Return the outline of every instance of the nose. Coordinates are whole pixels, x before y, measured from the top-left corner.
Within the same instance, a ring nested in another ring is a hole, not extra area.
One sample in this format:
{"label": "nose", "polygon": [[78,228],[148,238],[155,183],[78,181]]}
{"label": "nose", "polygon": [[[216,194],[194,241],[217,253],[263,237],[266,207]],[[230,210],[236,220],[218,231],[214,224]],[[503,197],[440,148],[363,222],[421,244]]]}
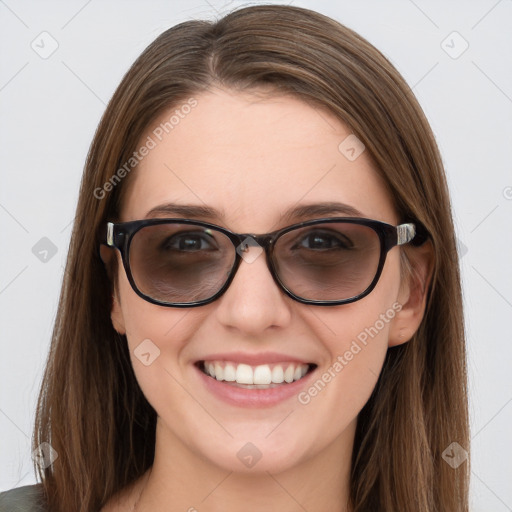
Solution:
{"label": "nose", "polygon": [[285,295],[273,279],[267,264],[265,252],[259,252],[257,247],[249,247],[244,253],[238,270],[226,292],[218,299],[216,312],[217,320],[226,327],[234,328],[245,334],[254,336],[262,333],[272,327],[285,327],[290,324],[291,316],[292,299]]}

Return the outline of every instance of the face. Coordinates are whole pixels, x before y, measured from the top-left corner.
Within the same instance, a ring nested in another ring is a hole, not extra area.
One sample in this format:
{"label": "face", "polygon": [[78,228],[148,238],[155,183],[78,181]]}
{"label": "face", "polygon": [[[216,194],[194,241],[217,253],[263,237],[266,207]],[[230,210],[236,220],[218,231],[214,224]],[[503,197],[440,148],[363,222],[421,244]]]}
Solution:
{"label": "face", "polygon": [[[250,457],[261,458],[253,470],[276,472],[300,465],[326,452],[349,455],[358,414],[368,399],[379,375],[389,345],[398,343],[404,297],[400,279],[399,247],[389,251],[379,283],[368,296],[352,304],[324,307],[302,304],[284,295],[271,277],[264,254],[243,260],[229,288],[216,302],[193,308],[164,307],[147,302],[132,290],[121,263],[112,317],[116,330],[127,335],[134,371],[143,392],[158,414],[158,434],[168,445],[229,471],[250,471]],[[183,216],[166,212],[162,204],[207,206],[218,211],[216,216],[194,216],[196,220],[211,222],[238,233],[267,233],[294,223],[320,217],[284,218],[287,211],[298,206],[334,202],[344,203],[360,211],[362,216],[396,225],[398,220],[385,187],[365,151],[352,162],[337,147],[352,132],[333,116],[293,97],[260,95],[216,89],[196,96],[194,108],[180,110],[181,115],[168,134],[156,129],[169,120],[178,106],[164,113],[141,139],[141,146],[149,135],[156,143],[133,172],[123,202],[120,221]],[[268,389],[249,389],[207,375],[201,370],[204,361],[225,370],[227,365],[266,366],[279,381],[280,368],[289,374],[302,364],[309,372],[293,383],[284,382]]]}

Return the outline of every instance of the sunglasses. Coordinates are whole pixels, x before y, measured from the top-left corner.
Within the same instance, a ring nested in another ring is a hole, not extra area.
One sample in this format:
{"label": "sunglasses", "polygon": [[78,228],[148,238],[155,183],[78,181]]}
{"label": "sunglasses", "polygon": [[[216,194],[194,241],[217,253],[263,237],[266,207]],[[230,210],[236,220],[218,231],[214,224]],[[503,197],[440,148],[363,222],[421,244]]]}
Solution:
{"label": "sunglasses", "polygon": [[187,219],[152,219],[118,223],[107,222],[105,244],[109,247],[119,250],[127,277],[133,289],[139,296],[153,304],[172,307],[191,307],[204,305],[215,301],[228,289],[242,261],[251,263],[264,251],[269,270],[276,284],[287,295],[300,303],[325,306],[346,304],[362,299],[374,289],[382,272],[387,254],[393,247],[411,242],[417,246],[425,241],[426,235],[411,222],[395,226],[371,219],[342,217],[317,219],[299,223],[262,235],[234,233],[222,227],[210,223]]}

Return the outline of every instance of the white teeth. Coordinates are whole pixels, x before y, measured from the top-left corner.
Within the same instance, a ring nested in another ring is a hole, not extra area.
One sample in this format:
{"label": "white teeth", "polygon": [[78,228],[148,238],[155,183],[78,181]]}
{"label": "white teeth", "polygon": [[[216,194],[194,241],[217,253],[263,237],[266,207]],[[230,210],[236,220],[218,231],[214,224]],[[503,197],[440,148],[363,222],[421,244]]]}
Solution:
{"label": "white teeth", "polygon": [[236,369],[234,365],[229,363],[225,365],[224,370],[224,380],[232,382],[236,380]]}
{"label": "white teeth", "polygon": [[236,371],[236,382],[242,384],[254,384],[253,379],[253,371],[251,366],[244,364],[238,364]]}
{"label": "white teeth", "polygon": [[255,384],[270,384],[272,381],[272,377],[270,367],[267,365],[259,365],[254,369],[253,382]]}
{"label": "white teeth", "polygon": [[222,367],[219,363],[215,363],[215,378],[218,380],[224,380],[224,371]]}
{"label": "white teeth", "polygon": [[273,383],[281,384],[284,380],[284,372],[282,366],[278,365],[276,365],[273,369],[271,379]]}
{"label": "white teeth", "polygon": [[294,370],[295,370],[293,365],[290,365],[286,370],[284,373],[284,380],[288,383],[289,383],[293,382],[294,374]]}
{"label": "white teeth", "polygon": [[204,363],[205,373],[220,381],[235,382],[239,384],[264,386],[274,384],[291,383],[304,377],[308,371],[309,365],[305,364],[289,363],[271,365],[265,364],[253,367],[246,364],[237,364],[233,362],[215,361]]}

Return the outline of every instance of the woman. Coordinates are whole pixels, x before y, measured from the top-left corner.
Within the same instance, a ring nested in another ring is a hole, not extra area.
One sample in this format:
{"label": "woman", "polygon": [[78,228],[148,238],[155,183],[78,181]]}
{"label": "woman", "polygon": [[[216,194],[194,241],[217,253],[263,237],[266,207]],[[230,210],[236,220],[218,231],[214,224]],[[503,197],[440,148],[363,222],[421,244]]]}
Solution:
{"label": "woman", "polygon": [[468,511],[468,462],[453,468],[441,456],[453,441],[468,448],[465,354],[460,284],[449,198],[442,164],[431,130],[411,91],[391,64],[364,39],[336,22],[312,11],[288,6],[256,6],[237,10],[216,22],[186,22],[165,32],[139,57],[120,84],[99,125],[86,162],[57,320],[37,411],[34,448],[43,452],[37,468],[42,484],[3,495],[4,504],[17,498],[55,512],[271,510],[346,511]]}

